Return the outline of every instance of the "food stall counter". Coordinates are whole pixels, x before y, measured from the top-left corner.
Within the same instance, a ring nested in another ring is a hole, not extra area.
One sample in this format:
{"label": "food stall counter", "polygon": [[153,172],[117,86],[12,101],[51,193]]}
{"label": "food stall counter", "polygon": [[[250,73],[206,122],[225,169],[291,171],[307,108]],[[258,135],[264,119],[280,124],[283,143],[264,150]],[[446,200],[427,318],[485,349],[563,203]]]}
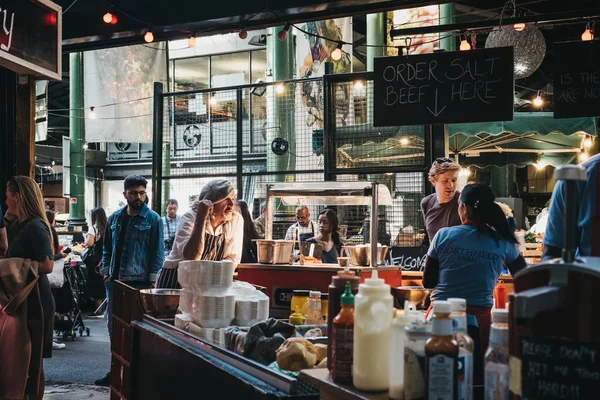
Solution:
{"label": "food stall counter", "polygon": [[318,368],[320,369],[302,370],[300,373],[300,379],[320,389],[320,398],[328,400],[388,400],[389,398],[388,392],[372,393],[363,392],[356,389],[351,385],[340,384],[333,382],[330,376],[329,370],[325,368]]}
{"label": "food stall counter", "polygon": [[[328,293],[328,288],[331,283],[333,276],[344,269],[336,264],[309,264],[301,265],[279,264],[239,264],[237,279],[257,285],[266,287],[266,293],[269,297],[270,303],[270,316],[278,318],[287,318],[290,313],[290,303],[294,290],[317,290],[323,293]],[[381,266],[377,268],[379,278],[384,279],[386,283],[392,287],[401,286],[402,280],[401,268],[397,266]],[[349,266],[350,270],[355,272],[362,282],[372,275],[373,267]]]}

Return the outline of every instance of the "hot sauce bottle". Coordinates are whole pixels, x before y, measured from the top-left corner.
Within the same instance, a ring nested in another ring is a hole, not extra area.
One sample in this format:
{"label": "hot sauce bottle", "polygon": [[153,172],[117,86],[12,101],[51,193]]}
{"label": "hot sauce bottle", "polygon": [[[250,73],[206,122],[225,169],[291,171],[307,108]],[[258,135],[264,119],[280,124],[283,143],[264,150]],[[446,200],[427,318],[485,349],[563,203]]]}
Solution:
{"label": "hot sauce bottle", "polygon": [[458,400],[458,368],[459,346],[453,335],[453,329],[451,317],[450,317],[452,309],[451,303],[444,301],[437,301],[433,303],[433,311],[434,315],[432,327],[432,335],[427,341],[425,346],[426,364],[426,398],[432,400]]}
{"label": "hot sauce bottle", "polygon": [[352,383],[353,348],[354,324],[354,297],[351,291],[351,287],[350,282],[346,282],[345,293],[341,297],[341,310],[332,321],[331,364],[331,376],[334,382],[341,383]]}

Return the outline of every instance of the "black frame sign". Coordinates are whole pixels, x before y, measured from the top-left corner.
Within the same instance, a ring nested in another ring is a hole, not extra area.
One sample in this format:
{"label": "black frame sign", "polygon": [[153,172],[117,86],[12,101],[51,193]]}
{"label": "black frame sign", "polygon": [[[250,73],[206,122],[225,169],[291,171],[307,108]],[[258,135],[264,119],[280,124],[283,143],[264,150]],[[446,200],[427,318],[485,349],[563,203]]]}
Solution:
{"label": "black frame sign", "polygon": [[573,42],[555,43],[554,48],[554,118],[582,117],[591,117],[600,116],[600,41]]}
{"label": "black frame sign", "polygon": [[513,120],[514,96],[513,47],[505,47],[455,52],[444,52],[422,55],[375,58],[374,63],[374,126],[389,126],[501,121]]}
{"label": "black frame sign", "polygon": [[0,0],[0,65],[21,74],[31,75],[41,78],[53,80],[61,80],[62,72],[62,8],[49,0]]}

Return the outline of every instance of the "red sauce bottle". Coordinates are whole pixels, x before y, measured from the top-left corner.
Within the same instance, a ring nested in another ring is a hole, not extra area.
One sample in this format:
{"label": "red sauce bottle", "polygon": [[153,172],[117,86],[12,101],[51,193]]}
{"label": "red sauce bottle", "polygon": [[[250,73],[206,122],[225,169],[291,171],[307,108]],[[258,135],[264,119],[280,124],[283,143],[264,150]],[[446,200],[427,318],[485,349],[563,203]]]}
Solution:
{"label": "red sauce bottle", "polygon": [[339,383],[352,383],[353,349],[354,323],[354,296],[351,291],[351,286],[349,282],[346,282],[345,292],[341,297],[341,310],[333,320],[330,335],[331,339],[331,376],[334,382]]}

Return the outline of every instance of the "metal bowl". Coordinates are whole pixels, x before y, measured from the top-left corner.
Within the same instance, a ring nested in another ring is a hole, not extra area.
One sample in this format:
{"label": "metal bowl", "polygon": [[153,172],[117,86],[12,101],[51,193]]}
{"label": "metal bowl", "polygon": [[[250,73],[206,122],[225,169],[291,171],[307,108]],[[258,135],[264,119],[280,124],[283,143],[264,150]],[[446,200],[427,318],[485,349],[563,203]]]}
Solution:
{"label": "metal bowl", "polygon": [[141,289],[140,294],[141,300],[146,312],[156,318],[174,318],[178,308],[180,299],[180,289]]}
{"label": "metal bowl", "polygon": [[418,309],[423,309],[425,306],[425,302],[431,290],[425,288],[421,286],[401,286],[399,287],[394,287],[391,291],[394,298],[396,304],[399,308],[403,308],[406,300],[409,302],[409,306],[414,307]]}
{"label": "metal bowl", "polygon": [[[370,266],[371,262],[371,249],[370,245],[361,245],[357,246],[344,246],[344,249],[347,253],[350,258],[351,265],[362,266]],[[388,246],[381,246],[381,245],[377,247],[377,252],[378,256],[377,265],[383,264],[388,251]]]}

